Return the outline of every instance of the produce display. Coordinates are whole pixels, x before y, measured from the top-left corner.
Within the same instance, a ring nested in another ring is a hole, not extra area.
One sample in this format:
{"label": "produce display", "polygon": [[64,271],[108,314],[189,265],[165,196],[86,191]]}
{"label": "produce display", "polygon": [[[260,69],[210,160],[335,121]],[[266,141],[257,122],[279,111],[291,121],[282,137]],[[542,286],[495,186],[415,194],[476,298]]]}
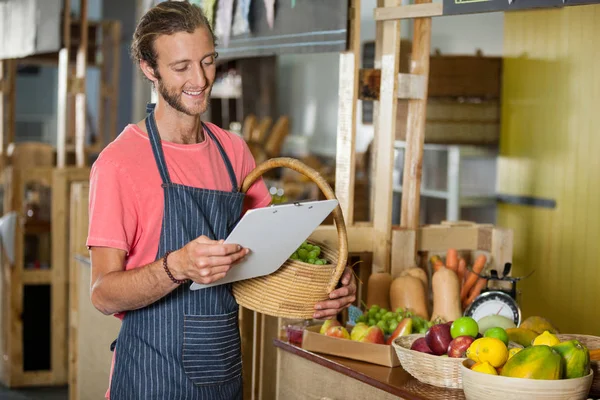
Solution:
{"label": "produce display", "polygon": [[[557,330],[551,324],[540,317],[532,317],[524,322],[524,326],[537,329],[541,327],[546,328],[540,333],[528,328],[510,328],[506,330],[498,327],[491,328],[486,331],[483,338],[479,338],[472,343],[465,353],[466,357],[475,361],[470,370],[488,374],[515,378],[553,380],[579,378],[588,375],[590,368],[590,354],[588,349],[577,340],[567,340],[563,342],[556,336]],[[525,347],[515,348],[509,350],[507,345],[508,341],[514,341]]]}
{"label": "produce display", "polygon": [[293,260],[297,260],[308,263],[316,265],[325,265],[329,263],[325,258],[320,258],[321,250],[319,246],[313,245],[305,241],[300,245],[300,246],[289,258]]}
{"label": "produce display", "polygon": [[431,288],[433,308],[430,313],[429,288],[429,281],[427,273],[424,269],[417,267],[409,268],[402,271],[398,277],[394,278],[387,272],[371,274],[367,283],[367,309],[376,304],[382,308],[393,310],[397,309],[410,310],[413,314],[422,318],[436,323],[452,321],[462,316],[464,311],[487,286],[487,279],[476,275],[482,273],[487,263],[487,257],[482,254],[477,256],[473,261],[473,265],[469,268],[465,259],[454,249],[448,249],[445,260],[438,256],[431,257],[430,261],[433,267],[433,273],[431,279]]}
{"label": "produce display", "polygon": [[376,305],[372,305],[369,310],[359,317],[350,332],[336,320],[328,320],[321,326],[320,333],[329,336],[352,340],[362,342],[390,345],[395,338],[415,333],[424,333],[435,324],[416,315],[413,315],[412,312],[399,309],[395,311],[389,311]]}

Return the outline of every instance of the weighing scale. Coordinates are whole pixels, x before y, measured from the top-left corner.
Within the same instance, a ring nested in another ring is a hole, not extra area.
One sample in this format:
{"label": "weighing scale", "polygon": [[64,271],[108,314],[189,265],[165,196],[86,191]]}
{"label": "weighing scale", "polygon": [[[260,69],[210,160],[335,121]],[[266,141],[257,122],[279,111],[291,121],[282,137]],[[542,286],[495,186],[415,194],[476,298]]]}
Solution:
{"label": "weighing scale", "polygon": [[533,271],[528,275],[524,277],[512,277],[508,276],[512,267],[512,263],[506,263],[501,278],[495,269],[490,271],[488,276],[476,274],[480,277],[488,279],[488,282],[493,280],[507,282],[511,282],[511,288],[508,290],[496,289],[491,290],[485,289],[482,292],[467,308],[464,313],[465,316],[469,316],[478,321],[484,317],[491,315],[501,315],[513,321],[517,327],[520,325],[522,317],[521,309],[517,301],[517,294],[516,285],[518,281],[531,275]]}

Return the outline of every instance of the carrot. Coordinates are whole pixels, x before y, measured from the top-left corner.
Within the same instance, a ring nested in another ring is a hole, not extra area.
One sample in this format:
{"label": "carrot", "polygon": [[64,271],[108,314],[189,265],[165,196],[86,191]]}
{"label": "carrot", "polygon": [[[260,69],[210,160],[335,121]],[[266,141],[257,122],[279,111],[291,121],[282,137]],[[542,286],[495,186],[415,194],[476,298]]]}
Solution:
{"label": "carrot", "polygon": [[442,260],[439,256],[432,256],[430,260],[433,266],[434,272],[437,272],[440,268],[444,266],[444,264]]}
{"label": "carrot", "polygon": [[473,273],[469,275],[464,284],[461,291],[461,300],[464,301],[467,297],[471,289],[475,284],[477,282],[478,276],[477,274],[481,273],[485,265],[487,260],[484,254],[480,254],[476,259],[473,265],[472,269]]}
{"label": "carrot", "polygon": [[463,309],[465,309],[470,305],[486,286],[487,284],[487,280],[488,279],[479,277],[476,283],[473,287],[468,296],[464,301],[463,299],[462,305]]}
{"label": "carrot", "polygon": [[466,265],[466,261],[461,256],[458,261],[457,273],[458,275],[461,286],[463,285],[466,277],[466,271],[467,273]]}
{"label": "carrot", "polygon": [[447,251],[446,262],[446,266],[447,268],[456,272],[458,267],[458,254],[456,250],[457,249],[448,249]]}

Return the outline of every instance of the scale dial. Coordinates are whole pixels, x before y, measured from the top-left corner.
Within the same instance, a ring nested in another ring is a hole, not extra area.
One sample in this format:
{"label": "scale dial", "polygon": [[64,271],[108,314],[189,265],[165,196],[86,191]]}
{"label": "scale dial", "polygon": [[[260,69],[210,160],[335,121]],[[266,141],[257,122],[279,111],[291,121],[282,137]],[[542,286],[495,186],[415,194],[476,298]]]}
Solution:
{"label": "scale dial", "polygon": [[478,296],[473,302],[465,311],[464,315],[471,317],[476,321],[478,321],[484,317],[491,315],[500,315],[505,317],[514,321],[515,325],[518,327],[521,321],[521,312],[520,308],[514,299],[506,293],[499,291],[488,291],[490,292],[485,292]]}

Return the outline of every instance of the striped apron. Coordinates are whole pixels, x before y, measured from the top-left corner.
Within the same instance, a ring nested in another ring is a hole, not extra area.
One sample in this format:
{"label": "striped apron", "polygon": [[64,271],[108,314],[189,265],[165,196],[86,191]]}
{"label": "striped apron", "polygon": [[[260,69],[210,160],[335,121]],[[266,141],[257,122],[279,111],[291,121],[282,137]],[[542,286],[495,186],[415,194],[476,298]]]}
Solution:
{"label": "striped apron", "polygon": [[[190,291],[189,283],[180,285],[177,289],[153,304],[141,309],[127,312],[123,320],[116,345],[115,364],[111,381],[110,400],[143,400],[156,399],[165,400],[188,399],[242,399],[242,368],[240,336],[238,326],[238,306],[232,294],[231,285],[226,284],[195,291]],[[157,261],[167,252],[179,249],[192,240],[204,234],[214,240],[224,239],[240,217],[244,195],[238,191],[237,181],[229,159],[219,142],[207,126],[203,124],[204,132],[217,145],[230,178],[232,188],[230,192],[197,188],[172,183],[169,176],[154,115],[154,105],[150,103],[146,125],[154,156],[162,179],[164,192],[164,212]]]}

